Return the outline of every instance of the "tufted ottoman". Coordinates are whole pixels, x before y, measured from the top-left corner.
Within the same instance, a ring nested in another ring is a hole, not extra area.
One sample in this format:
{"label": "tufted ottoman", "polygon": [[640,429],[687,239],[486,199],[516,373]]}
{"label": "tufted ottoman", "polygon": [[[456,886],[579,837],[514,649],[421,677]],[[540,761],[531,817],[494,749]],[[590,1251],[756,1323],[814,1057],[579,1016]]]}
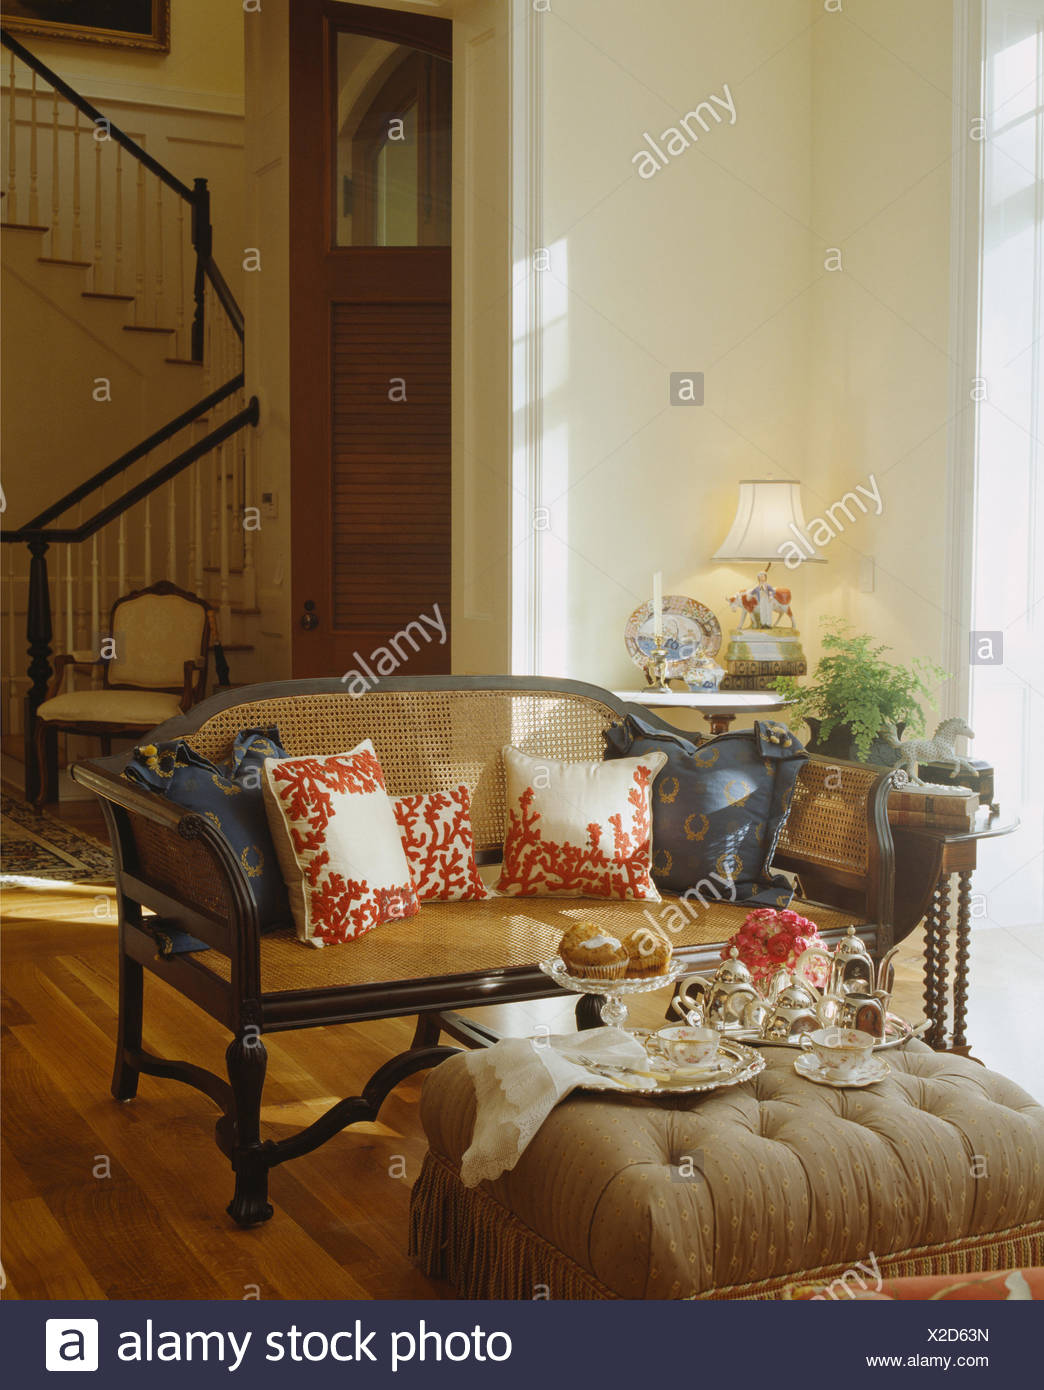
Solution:
{"label": "tufted ottoman", "polygon": [[551,1113],[513,1171],[471,1190],[459,1181],[459,1160],[471,1141],[475,1094],[461,1059],[451,1058],[430,1074],[420,1109],[430,1148],[411,1200],[411,1252],[428,1274],[448,1279],[463,1296],[477,1298],[778,1298],[794,1283],[827,1282],[858,1264],[895,1275],[968,1272],[1044,1263],[1044,1109],[1012,1082],[972,1062],[913,1042],[888,1054],[893,1074],[872,1088],[843,1091],[811,1084],[794,1073],[792,1049],[768,1048],[766,1070],[744,1086],[675,1101],[577,1093]]}

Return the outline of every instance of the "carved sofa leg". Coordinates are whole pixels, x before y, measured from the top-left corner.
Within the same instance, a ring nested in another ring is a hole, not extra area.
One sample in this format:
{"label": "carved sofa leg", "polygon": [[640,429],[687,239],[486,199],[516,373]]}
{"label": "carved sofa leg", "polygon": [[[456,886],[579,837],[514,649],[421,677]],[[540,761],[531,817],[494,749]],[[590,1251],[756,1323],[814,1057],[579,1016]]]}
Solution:
{"label": "carved sofa leg", "polygon": [[138,1066],[128,1059],[128,1053],[139,1055],[142,1045],[143,1007],[143,967],[120,948],[118,970],[118,1024],[115,1061],[110,1093],[119,1101],[128,1101],[136,1097],[140,1073]]}
{"label": "carved sofa leg", "polygon": [[233,1097],[231,1162],[235,1175],[235,1194],[227,1209],[228,1213],[241,1227],[259,1224],[272,1218],[273,1209],[268,1200],[268,1156],[260,1138],[260,1105],[267,1064],[267,1054],[257,1025],[250,1023],[242,1026],[226,1051],[226,1064]]}
{"label": "carved sofa leg", "polygon": [[437,1014],[431,1013],[422,1013],[417,1016],[415,1032],[411,1044],[411,1049],[431,1047],[438,1045],[442,1030],[440,1020]]}

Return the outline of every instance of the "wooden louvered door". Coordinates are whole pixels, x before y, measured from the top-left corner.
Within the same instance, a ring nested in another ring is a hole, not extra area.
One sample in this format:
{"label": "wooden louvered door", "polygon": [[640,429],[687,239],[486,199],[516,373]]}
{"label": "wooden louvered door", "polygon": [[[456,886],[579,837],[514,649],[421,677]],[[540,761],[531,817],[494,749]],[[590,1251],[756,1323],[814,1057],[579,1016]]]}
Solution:
{"label": "wooden louvered door", "polygon": [[429,674],[449,671],[451,533],[449,151],[451,24],[447,21],[323,0],[296,0],[291,9],[291,392],[294,675],[362,674]]}

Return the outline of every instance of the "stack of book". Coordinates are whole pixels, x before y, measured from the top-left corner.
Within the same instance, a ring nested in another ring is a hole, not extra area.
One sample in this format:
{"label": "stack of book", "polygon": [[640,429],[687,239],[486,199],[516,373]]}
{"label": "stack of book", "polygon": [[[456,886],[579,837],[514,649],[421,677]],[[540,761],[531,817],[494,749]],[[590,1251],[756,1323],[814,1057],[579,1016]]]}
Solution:
{"label": "stack of book", "polygon": [[960,831],[974,828],[976,811],[979,805],[979,794],[966,788],[931,784],[905,786],[893,789],[889,798],[888,810],[889,820],[893,824],[914,826],[918,825]]}

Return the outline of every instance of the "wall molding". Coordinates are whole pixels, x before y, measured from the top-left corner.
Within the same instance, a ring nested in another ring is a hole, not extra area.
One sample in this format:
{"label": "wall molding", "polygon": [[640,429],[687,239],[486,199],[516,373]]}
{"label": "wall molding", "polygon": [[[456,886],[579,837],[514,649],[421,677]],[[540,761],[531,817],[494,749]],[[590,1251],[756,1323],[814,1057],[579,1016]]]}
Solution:
{"label": "wall molding", "polygon": [[511,480],[511,670],[514,675],[539,674],[542,648],[542,548],[532,520],[542,494],[543,384],[542,305],[541,274],[534,269],[534,252],[543,245],[543,157],[544,135],[543,98],[543,17],[528,0],[513,0],[511,19],[512,136],[511,140],[512,294],[511,388],[513,408]]}
{"label": "wall molding", "polygon": [[981,241],[983,141],[972,138],[972,122],[983,116],[983,58],[985,50],[985,0],[954,0],[951,214],[950,253],[950,367],[946,477],[943,663],[954,676],[943,695],[943,713],[968,718],[971,698],[969,652],[974,564],[976,477],[979,406],[972,394],[973,382],[980,374]]}

